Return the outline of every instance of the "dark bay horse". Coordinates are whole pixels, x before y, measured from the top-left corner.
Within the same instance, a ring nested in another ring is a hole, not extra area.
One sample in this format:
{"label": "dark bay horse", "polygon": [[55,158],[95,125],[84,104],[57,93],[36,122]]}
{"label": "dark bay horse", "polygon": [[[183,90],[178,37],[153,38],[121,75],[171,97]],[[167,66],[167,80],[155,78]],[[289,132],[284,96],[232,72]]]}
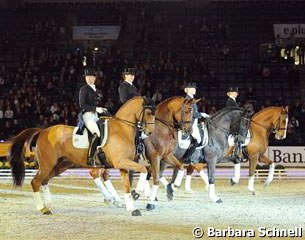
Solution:
{"label": "dark bay horse", "polygon": [[[236,108],[229,108],[225,108],[217,112],[209,119],[207,119],[206,123],[209,137],[207,145],[202,149],[202,153],[204,156],[204,160],[208,168],[208,177],[206,177],[206,181],[208,184],[208,191],[209,199],[214,202],[220,203],[223,201],[215,194],[215,174],[216,164],[221,162],[225,162],[229,160],[227,156],[228,146],[228,138],[230,134],[239,132],[240,122],[241,118],[244,117],[249,118],[253,112],[252,106],[246,109]],[[192,165],[193,169],[195,169],[201,173],[202,169],[205,164],[200,163]],[[170,201],[173,197],[172,192],[170,188],[171,184],[166,185],[167,191],[167,196]]]}
{"label": "dark bay horse", "polygon": [[193,105],[195,101],[198,102],[199,100],[190,99],[188,100],[182,97],[178,97],[176,101],[182,102],[181,111],[172,111],[169,102],[172,98],[165,100],[157,106],[156,117],[155,132],[146,139],[144,139],[146,156],[151,162],[150,170],[153,178],[153,184],[146,209],[152,211],[155,207],[155,201],[159,185],[159,179],[160,163],[161,159],[174,166],[179,169],[177,177],[171,188],[175,191],[181,184],[184,172],[183,165],[174,155],[173,153],[177,144],[177,137],[178,129],[181,129],[185,132],[191,132],[193,115]]}
{"label": "dark bay horse", "polygon": [[[275,168],[273,160],[269,159],[264,155],[266,151],[269,144],[269,139],[270,135],[274,133],[276,139],[280,140],[285,139],[286,135],[288,120],[288,106],[284,107],[276,107],[268,107],[261,110],[252,117],[250,123],[250,142],[245,146],[243,146],[243,157],[249,160],[249,177],[248,190],[254,194],[255,193],[254,184],[254,176],[258,161],[269,165],[269,173],[265,183],[266,186],[272,182]],[[191,176],[194,170],[198,171],[206,184],[208,184],[207,177],[204,172],[203,168],[206,164],[197,164],[193,165],[188,165],[188,176]],[[239,182],[240,178],[240,164],[234,164],[235,173],[233,178],[230,181],[232,186]],[[228,155],[232,155],[232,151],[229,151]]]}
{"label": "dark bay horse", "polygon": [[[156,114],[155,131],[149,137],[144,140],[146,157],[151,163],[150,169],[151,169],[154,181],[154,185],[152,187],[149,198],[149,202],[147,205],[147,210],[151,210],[154,209],[154,204],[158,188],[159,180],[159,172],[160,160],[163,158],[170,164],[175,166],[182,170],[184,165],[172,155],[176,145],[177,134],[177,130],[181,129],[186,132],[190,132],[192,128],[193,106],[195,100],[192,99],[188,100],[183,97],[172,97],[161,102],[156,108]],[[89,172],[95,180],[99,178],[99,172],[97,169],[93,169]],[[139,193],[141,193],[145,190],[137,187],[133,194],[136,200],[139,196]],[[104,180],[108,173],[102,172]],[[107,192],[101,190],[103,196],[107,195]]]}
{"label": "dark bay horse", "polygon": [[[31,182],[36,208],[44,214],[53,214],[49,208],[52,202],[51,195],[48,184],[49,180],[55,176],[57,176],[69,168],[75,166],[90,168],[87,164],[87,153],[88,149],[81,149],[75,148],[72,144],[72,134],[74,127],[62,125],[55,125],[43,130],[39,129],[26,129],[14,138],[9,153],[9,159],[11,164],[14,186],[22,186],[25,174],[23,155],[24,145],[29,142],[32,137],[38,134],[36,146],[36,155],[39,165],[37,173]],[[137,128],[139,124],[146,135],[150,135],[155,130],[155,107],[148,99],[141,97],[136,97],[126,102],[118,111],[114,117],[109,120],[108,125],[108,138],[103,150],[106,155],[108,164],[113,168],[120,169],[121,176],[124,184],[126,208],[133,216],[137,216],[141,215],[141,211],[134,207],[132,198],[130,192],[130,186],[128,176],[128,170],[133,170],[141,172],[138,188],[142,190],[144,182],[140,180],[145,179],[148,170],[140,164],[134,162],[135,154],[135,139]],[[44,204],[40,195],[40,188],[41,186],[44,194]]]}

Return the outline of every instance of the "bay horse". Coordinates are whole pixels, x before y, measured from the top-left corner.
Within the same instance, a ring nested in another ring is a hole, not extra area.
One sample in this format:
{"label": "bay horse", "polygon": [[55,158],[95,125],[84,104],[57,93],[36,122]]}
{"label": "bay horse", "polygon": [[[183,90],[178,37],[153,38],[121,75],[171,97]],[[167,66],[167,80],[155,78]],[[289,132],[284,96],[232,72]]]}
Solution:
{"label": "bay horse", "polygon": [[[200,100],[186,99],[183,97],[172,97],[163,101],[156,107],[155,130],[151,135],[144,140],[145,150],[145,154],[150,163],[150,168],[152,172],[154,183],[148,198],[149,202],[146,207],[147,210],[152,210],[156,207],[154,205],[159,183],[159,171],[160,161],[163,157],[169,164],[176,166],[180,169],[183,169],[183,165],[172,155],[177,142],[177,130],[180,129],[185,132],[190,132],[192,128],[193,108],[193,104]],[[89,172],[95,181],[100,177],[98,169],[93,169]],[[138,199],[140,193],[141,193],[145,190],[136,188],[133,192],[133,196],[135,200]],[[108,179],[108,173],[101,172],[103,180]],[[100,189],[105,198],[105,196],[109,195],[105,189]],[[179,185],[177,182],[178,187],[181,183],[181,180]]]}
{"label": "bay horse", "polygon": [[[267,186],[271,183],[273,179],[275,166],[273,160],[269,159],[264,155],[269,145],[269,139],[270,135],[274,133],[276,139],[281,140],[285,139],[287,130],[288,119],[288,115],[289,111],[288,106],[282,107],[277,107],[273,106],[262,109],[258,112],[251,118],[249,130],[251,135],[249,143],[245,146],[243,146],[242,156],[249,161],[249,174],[248,189],[254,196],[255,192],[254,183],[255,170],[257,166],[258,161],[269,165],[269,171],[268,176],[265,182],[265,186]],[[206,184],[208,184],[208,179],[203,169],[205,166],[205,164],[194,164],[187,166],[188,172],[189,179],[194,170],[198,172]],[[231,186],[238,183],[240,179],[240,164],[234,164],[234,177],[230,179]],[[228,155],[231,155],[233,149],[229,150]],[[186,186],[188,190],[191,188]]]}
{"label": "bay horse", "polygon": [[[45,129],[26,129],[18,135],[12,140],[12,145],[9,151],[8,159],[10,160],[13,178],[13,182],[15,186],[22,186],[25,175],[25,170],[23,158],[24,144],[38,134],[38,138],[36,144],[36,156],[39,164],[39,168],[31,183],[34,194],[34,199],[37,210],[45,214],[52,214],[50,208],[52,201],[50,190],[48,184],[49,180],[71,167],[78,166],[86,168],[91,168],[87,164],[87,155],[88,149],[83,149],[75,148],[72,144],[72,137],[74,126],[56,125]],[[137,187],[141,190],[143,183],[141,179],[147,175],[147,171],[146,167],[134,162],[135,154],[135,136],[139,125],[142,131],[148,136],[155,130],[155,108],[154,104],[151,100],[144,97],[135,97],[126,102],[108,122],[108,138],[103,148],[102,148],[106,156],[106,163],[113,168],[120,169],[120,173],[124,184],[126,207],[133,217],[141,215],[141,211],[134,207],[133,201],[130,192],[130,186],[128,176],[128,170],[132,169],[140,172],[141,176]],[[41,186],[44,194],[44,204],[41,198],[40,191]]]}
{"label": "bay horse", "polygon": [[[215,194],[215,176],[216,164],[222,162],[226,162],[230,159],[227,155],[228,147],[228,138],[230,134],[239,132],[241,118],[244,117],[248,118],[252,115],[253,111],[252,105],[247,108],[243,109],[234,107],[225,108],[215,113],[211,118],[207,118],[206,122],[208,134],[208,144],[203,148],[201,153],[204,157],[205,164],[199,163],[192,165],[192,172],[195,168],[201,175],[203,166],[207,165],[208,171],[208,178],[204,173],[204,179],[208,185],[208,195],[210,200],[217,203],[221,203],[223,201]],[[173,200],[173,192],[171,189],[172,183],[166,183],[167,196],[169,200]],[[166,169],[163,165],[162,170]],[[189,174],[189,168],[188,171]]]}

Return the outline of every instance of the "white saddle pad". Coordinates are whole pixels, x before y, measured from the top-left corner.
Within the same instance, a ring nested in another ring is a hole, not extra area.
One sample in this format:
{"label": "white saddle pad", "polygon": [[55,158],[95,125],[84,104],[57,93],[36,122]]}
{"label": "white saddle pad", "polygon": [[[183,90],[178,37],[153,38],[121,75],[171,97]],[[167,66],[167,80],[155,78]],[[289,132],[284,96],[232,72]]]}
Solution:
{"label": "white saddle pad", "polygon": [[[183,135],[181,130],[179,130],[178,133],[178,142],[179,148],[184,149],[188,149],[189,146],[191,141],[189,135],[187,138],[183,138],[182,135]],[[202,145],[199,146],[195,149],[200,149],[204,147],[208,144],[208,132],[206,127],[205,124],[202,128],[203,132],[204,132],[203,136],[204,138],[202,142]],[[194,137],[196,137],[193,134],[191,135]],[[201,140],[201,135],[200,137],[200,142]],[[199,135],[199,131],[198,129],[198,133]]]}
{"label": "white saddle pad", "polygon": [[72,142],[74,147],[77,148],[88,149],[89,147],[88,132],[89,131],[85,128],[82,135],[76,134],[76,132],[78,129],[78,127],[75,127],[73,131]]}
{"label": "white saddle pad", "polygon": [[202,144],[198,147],[195,149],[200,149],[204,147],[208,144],[208,135],[209,137],[208,132],[206,125],[204,124],[202,127],[203,133],[203,137]]}
{"label": "white saddle pad", "polygon": [[[244,146],[248,145],[251,139],[251,135],[249,129],[246,137],[245,142],[245,143],[241,145]],[[235,138],[233,135],[229,135],[228,140],[229,147],[230,146],[234,146]]]}
{"label": "white saddle pad", "polygon": [[184,149],[188,149],[189,146],[191,141],[190,142],[190,138],[189,136],[183,139],[182,136],[183,135],[181,130],[179,130],[178,133],[178,144],[179,148]]}
{"label": "white saddle pad", "polygon": [[[84,131],[82,135],[75,134],[78,129],[78,127],[75,127],[73,131],[72,141],[73,145],[76,148],[87,149],[89,148],[88,131],[85,127]],[[102,140],[101,141],[101,145],[97,147],[99,148],[101,148],[106,144],[108,137],[108,123],[109,119],[106,119],[104,125],[104,135]]]}

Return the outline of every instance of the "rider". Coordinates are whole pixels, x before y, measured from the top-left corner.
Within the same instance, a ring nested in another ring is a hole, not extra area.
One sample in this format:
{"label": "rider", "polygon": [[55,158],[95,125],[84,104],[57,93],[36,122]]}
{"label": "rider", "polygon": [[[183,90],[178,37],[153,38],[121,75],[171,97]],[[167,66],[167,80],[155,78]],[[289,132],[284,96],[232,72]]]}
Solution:
{"label": "rider", "polygon": [[[198,126],[198,119],[203,118],[201,117],[205,118],[209,117],[209,115],[198,111],[198,107],[196,102],[194,102],[193,109],[193,118],[191,140],[191,145],[185,154],[184,157],[186,161],[190,161],[196,149],[202,140],[201,137]],[[189,84],[188,82],[184,88],[184,90],[186,94],[186,99],[194,99],[195,93],[196,95],[197,87],[196,82],[190,82]]]}
{"label": "rider", "polygon": [[[235,163],[241,162],[240,161],[240,159],[239,154],[241,150],[241,145],[244,144],[247,133],[249,126],[249,119],[247,118],[242,118],[240,125],[240,129],[238,134],[235,136],[234,140],[234,145],[229,147],[228,154],[231,158],[229,160]],[[228,98],[226,101],[225,107],[239,107],[238,102],[237,104],[236,98],[238,97],[239,91],[238,86],[232,87],[234,86],[229,86],[227,90],[227,94]],[[233,139],[229,136],[229,140],[231,138],[233,142]]]}
{"label": "rider", "polygon": [[233,87],[234,86],[229,86],[227,90],[227,94],[228,98],[226,101],[225,107],[239,107],[238,102],[237,104],[236,98],[238,97],[239,91],[237,86]]}
{"label": "rider", "polygon": [[100,135],[100,132],[97,123],[98,119],[98,114],[101,114],[107,112],[107,108],[100,107],[100,102],[103,96],[101,91],[97,89],[95,85],[96,77],[96,73],[93,67],[85,67],[84,71],[84,75],[86,82],[86,84],[80,88],[79,95],[79,103],[83,116],[83,120],[86,127],[91,132],[93,136],[91,140],[88,152],[88,159],[87,164],[90,166],[96,167],[101,164],[94,160],[94,154],[97,146]]}
{"label": "rider", "polygon": [[121,83],[118,90],[119,94],[120,102],[123,104],[129,100],[130,99],[138,95],[136,87],[133,84],[133,82],[135,78],[135,69],[131,68],[125,68],[123,74],[124,81]]}
{"label": "rider", "polygon": [[[137,91],[137,89],[133,84],[133,82],[135,78],[135,69],[133,68],[125,68],[123,72],[123,76],[124,82],[123,80],[118,89],[120,101],[122,105],[123,104],[132,98],[139,95]],[[132,185],[133,179],[133,171],[131,170],[130,169],[129,174],[130,185]],[[139,132],[137,132],[136,140],[136,144],[138,147],[139,137]]]}

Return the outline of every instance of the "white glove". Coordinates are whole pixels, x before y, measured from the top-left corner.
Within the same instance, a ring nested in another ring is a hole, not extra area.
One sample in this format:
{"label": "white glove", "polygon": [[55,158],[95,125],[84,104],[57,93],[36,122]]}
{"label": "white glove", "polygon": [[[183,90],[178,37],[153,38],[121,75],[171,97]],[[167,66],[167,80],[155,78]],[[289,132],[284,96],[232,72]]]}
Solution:
{"label": "white glove", "polygon": [[96,112],[101,113],[99,114],[104,113],[108,111],[107,108],[100,107],[96,107]]}
{"label": "white glove", "polygon": [[206,113],[201,113],[201,116],[204,118],[209,118],[210,116]]}

